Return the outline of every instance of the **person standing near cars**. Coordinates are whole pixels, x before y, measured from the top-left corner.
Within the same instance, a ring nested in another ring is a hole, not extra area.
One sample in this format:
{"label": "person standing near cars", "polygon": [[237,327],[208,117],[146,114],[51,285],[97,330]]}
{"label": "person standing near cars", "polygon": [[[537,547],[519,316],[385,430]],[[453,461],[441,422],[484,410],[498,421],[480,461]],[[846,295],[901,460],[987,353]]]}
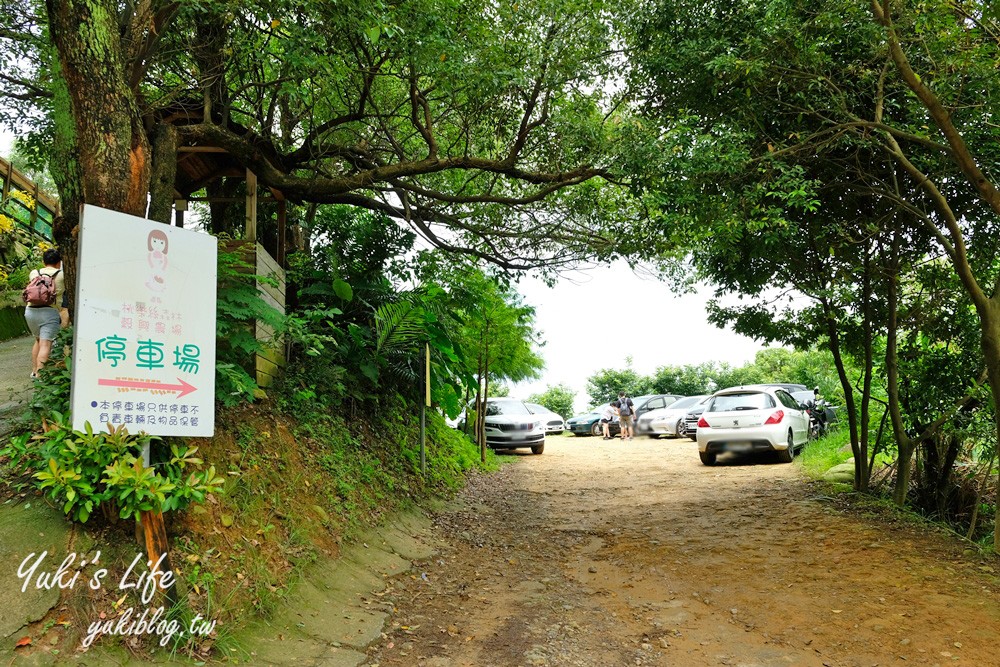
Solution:
{"label": "person standing near cars", "polygon": [[618,398],[612,405],[618,410],[621,433],[621,438],[623,441],[632,440],[634,433],[633,423],[634,415],[634,404],[624,391],[620,391]]}
{"label": "person standing near cars", "polygon": [[35,379],[39,370],[48,360],[53,343],[61,327],[62,322],[58,305],[64,290],[64,278],[61,268],[61,255],[56,249],[49,249],[44,252],[43,257],[44,266],[31,272],[29,276],[29,287],[25,289],[26,294],[34,288],[38,276],[47,276],[49,280],[49,287],[43,289],[49,297],[48,303],[28,301],[28,295],[26,299],[25,319],[31,333],[35,339],[32,349],[32,367],[31,378]]}
{"label": "person standing near cars", "polygon": [[615,415],[615,410],[611,404],[606,404],[603,410],[600,421],[602,425],[604,436],[603,440],[608,440],[612,439],[610,432],[610,425]]}

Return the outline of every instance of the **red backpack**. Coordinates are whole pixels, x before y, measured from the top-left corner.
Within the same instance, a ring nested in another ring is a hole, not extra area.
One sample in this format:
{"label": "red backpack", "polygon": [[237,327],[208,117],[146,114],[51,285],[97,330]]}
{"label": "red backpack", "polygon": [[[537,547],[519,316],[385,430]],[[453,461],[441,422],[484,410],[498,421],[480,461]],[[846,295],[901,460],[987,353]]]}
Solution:
{"label": "red backpack", "polygon": [[27,286],[23,289],[22,296],[25,304],[29,306],[36,307],[52,306],[55,302],[56,297],[55,276],[61,271],[57,269],[53,274],[44,274],[39,270],[35,277],[31,279]]}

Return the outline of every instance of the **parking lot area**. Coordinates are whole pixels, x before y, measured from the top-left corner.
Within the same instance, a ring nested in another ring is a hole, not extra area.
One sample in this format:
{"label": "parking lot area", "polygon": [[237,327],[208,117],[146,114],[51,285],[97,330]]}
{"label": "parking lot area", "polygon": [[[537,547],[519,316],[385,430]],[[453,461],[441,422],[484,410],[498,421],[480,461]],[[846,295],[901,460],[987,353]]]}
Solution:
{"label": "parking lot area", "polygon": [[590,437],[550,436],[540,457],[525,451],[502,456],[509,463],[498,473],[474,478],[467,489],[434,517],[439,554],[420,566],[419,576],[395,579],[385,597],[395,609],[384,639],[371,648],[370,661],[382,665],[655,665],[832,666],[994,664],[995,628],[1000,620],[996,578],[981,561],[944,537],[917,527],[846,514],[832,505],[823,488],[807,481],[798,465],[779,464],[770,456],[721,455],[715,467],[702,466],[692,441],[637,439],[629,443]]}

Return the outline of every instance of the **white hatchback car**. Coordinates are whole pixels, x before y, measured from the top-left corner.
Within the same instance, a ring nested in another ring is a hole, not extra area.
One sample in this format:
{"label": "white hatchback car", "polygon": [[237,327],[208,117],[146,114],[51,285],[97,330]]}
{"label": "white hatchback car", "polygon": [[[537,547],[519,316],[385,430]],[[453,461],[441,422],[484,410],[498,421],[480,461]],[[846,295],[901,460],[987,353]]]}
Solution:
{"label": "white hatchback car", "polygon": [[714,465],[718,453],[728,451],[745,452],[776,451],[781,462],[792,462],[796,449],[804,445],[808,439],[809,422],[808,413],[786,390],[779,387],[758,387],[735,387],[716,392],[709,401],[698,422],[697,439],[701,461],[706,465]]}

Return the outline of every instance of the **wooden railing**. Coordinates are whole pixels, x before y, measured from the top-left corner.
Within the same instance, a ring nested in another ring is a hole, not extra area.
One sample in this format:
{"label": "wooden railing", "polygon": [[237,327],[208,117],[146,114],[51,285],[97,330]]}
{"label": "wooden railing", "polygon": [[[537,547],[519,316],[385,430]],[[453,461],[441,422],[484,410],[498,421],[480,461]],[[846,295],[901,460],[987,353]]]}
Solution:
{"label": "wooden railing", "polygon": [[32,197],[36,203],[36,207],[32,210],[16,199],[11,199],[8,206],[8,212],[13,214],[22,226],[48,241],[52,241],[53,237],[52,227],[53,221],[59,214],[59,204],[56,199],[39,189],[38,185],[17,169],[7,160],[0,158],[0,184],[2,184],[2,200],[7,200],[9,195],[13,191],[20,191],[26,193]]}

